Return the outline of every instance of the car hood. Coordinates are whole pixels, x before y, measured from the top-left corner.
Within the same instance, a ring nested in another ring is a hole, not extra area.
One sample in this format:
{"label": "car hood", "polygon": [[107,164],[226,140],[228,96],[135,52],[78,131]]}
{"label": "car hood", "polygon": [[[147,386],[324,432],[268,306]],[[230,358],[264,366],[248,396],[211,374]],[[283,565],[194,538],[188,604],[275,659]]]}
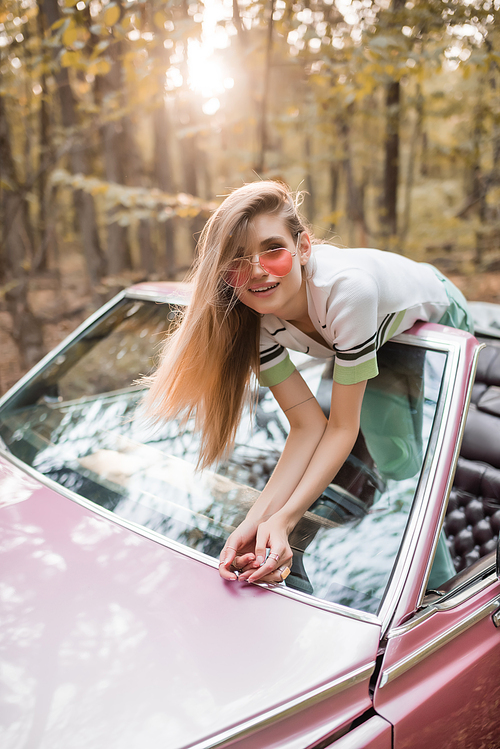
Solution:
{"label": "car hood", "polygon": [[333,700],[343,698],[340,720],[346,721],[346,697],[352,694],[352,709],[357,715],[369,706],[368,681],[378,649],[379,627],[375,621],[365,621],[318,607],[254,585],[222,582],[214,568],[142,535],[58,493],[0,456],[0,607],[2,642],[0,707],[4,732],[2,747],[33,746],[53,749],[79,747],[88,749],[169,748],[215,745],[215,736],[235,736],[245,728],[251,730],[315,696],[329,701],[328,712],[331,720]]}

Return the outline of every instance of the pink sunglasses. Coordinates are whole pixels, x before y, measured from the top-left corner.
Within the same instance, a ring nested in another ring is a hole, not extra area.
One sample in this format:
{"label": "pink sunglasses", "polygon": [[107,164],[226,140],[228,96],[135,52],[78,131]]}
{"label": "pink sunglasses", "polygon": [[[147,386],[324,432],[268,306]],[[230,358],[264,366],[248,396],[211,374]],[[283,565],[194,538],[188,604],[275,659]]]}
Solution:
{"label": "pink sunglasses", "polygon": [[[264,252],[258,255],[258,260],[254,261],[247,257],[233,260],[229,265],[223,276],[225,282],[231,287],[236,289],[241,288],[247,284],[251,278],[253,265],[259,265],[267,274],[277,277],[283,277],[290,273],[293,263],[293,258],[297,253],[297,249],[293,252],[286,248],[276,248]],[[300,236],[299,232],[297,243]]]}

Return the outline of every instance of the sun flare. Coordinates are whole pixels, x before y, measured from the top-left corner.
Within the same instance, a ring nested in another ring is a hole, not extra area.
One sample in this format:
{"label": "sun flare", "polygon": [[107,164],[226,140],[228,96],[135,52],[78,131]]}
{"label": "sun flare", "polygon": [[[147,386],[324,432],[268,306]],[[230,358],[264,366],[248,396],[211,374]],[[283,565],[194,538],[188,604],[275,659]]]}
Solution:
{"label": "sun flare", "polygon": [[214,56],[214,52],[206,45],[195,40],[189,40],[188,47],[188,67],[189,75],[188,84],[191,89],[206,98],[211,98],[224,93],[227,88],[231,88],[233,83],[232,79],[223,69],[222,65]]}
{"label": "sun flare", "polygon": [[218,23],[227,11],[224,3],[219,0],[205,0],[204,5],[205,9],[203,18],[201,39],[189,39],[184,53],[187,64],[187,80],[184,81],[178,64],[182,58],[178,60],[176,54],[171,58],[173,65],[167,72],[167,88],[171,90],[185,84],[203,100],[202,108],[206,115],[214,115],[219,109],[221,104],[220,99],[223,94],[234,86],[234,80],[230,72],[226,69],[217,53],[230,45],[229,35],[225,28]]}

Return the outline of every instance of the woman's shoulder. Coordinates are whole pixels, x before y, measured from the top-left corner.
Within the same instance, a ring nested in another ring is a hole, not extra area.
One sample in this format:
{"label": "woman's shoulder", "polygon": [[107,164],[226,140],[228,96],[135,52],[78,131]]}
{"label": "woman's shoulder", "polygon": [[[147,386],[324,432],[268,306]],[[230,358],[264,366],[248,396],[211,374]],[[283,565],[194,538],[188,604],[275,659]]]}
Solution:
{"label": "woman's shoulder", "polygon": [[394,256],[394,253],[374,248],[366,247],[352,247],[340,246],[328,243],[320,243],[312,245],[312,256],[320,258],[323,260],[333,259],[344,264],[351,264],[356,265],[362,263],[364,258],[369,257],[375,257],[380,260],[386,259],[387,260]]}
{"label": "woman's shoulder", "polygon": [[329,244],[319,244],[314,246],[308,266],[310,270],[309,277],[318,286],[340,279],[349,281],[372,277],[372,279],[390,278],[402,271],[418,273],[417,268],[425,266],[397,253],[373,248],[360,247],[352,248],[340,247]]}
{"label": "woman's shoulder", "polygon": [[311,257],[307,267],[310,284],[319,288],[330,287],[337,282],[351,280],[357,282],[363,277],[370,278],[370,272],[367,263],[368,256],[381,251],[368,248],[345,248],[327,244],[319,244],[313,246]]}

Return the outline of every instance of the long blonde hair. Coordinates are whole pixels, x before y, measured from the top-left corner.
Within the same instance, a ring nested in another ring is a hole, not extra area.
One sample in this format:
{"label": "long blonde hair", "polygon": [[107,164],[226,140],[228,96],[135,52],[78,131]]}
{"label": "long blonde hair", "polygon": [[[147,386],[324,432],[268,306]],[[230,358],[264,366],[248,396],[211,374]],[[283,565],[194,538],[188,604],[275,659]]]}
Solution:
{"label": "long blonde hair", "polygon": [[293,238],[305,228],[297,212],[297,202],[283,182],[262,181],[241,186],[228,196],[209,219],[200,236],[198,254],[190,278],[194,286],[192,298],[173,333],[169,334],[163,350],[159,367],[151,377],[144,380],[149,387],[145,400],[146,413],[154,421],[179,417],[184,424],[194,415],[195,429],[201,433],[199,467],[205,467],[227,456],[234,443],[237,428],[245,403],[251,399],[251,374],[259,375],[259,347],[260,315],[239,301],[236,293],[223,280],[224,269],[230,261],[247,253],[252,220],[259,214],[275,214],[282,217]]}

